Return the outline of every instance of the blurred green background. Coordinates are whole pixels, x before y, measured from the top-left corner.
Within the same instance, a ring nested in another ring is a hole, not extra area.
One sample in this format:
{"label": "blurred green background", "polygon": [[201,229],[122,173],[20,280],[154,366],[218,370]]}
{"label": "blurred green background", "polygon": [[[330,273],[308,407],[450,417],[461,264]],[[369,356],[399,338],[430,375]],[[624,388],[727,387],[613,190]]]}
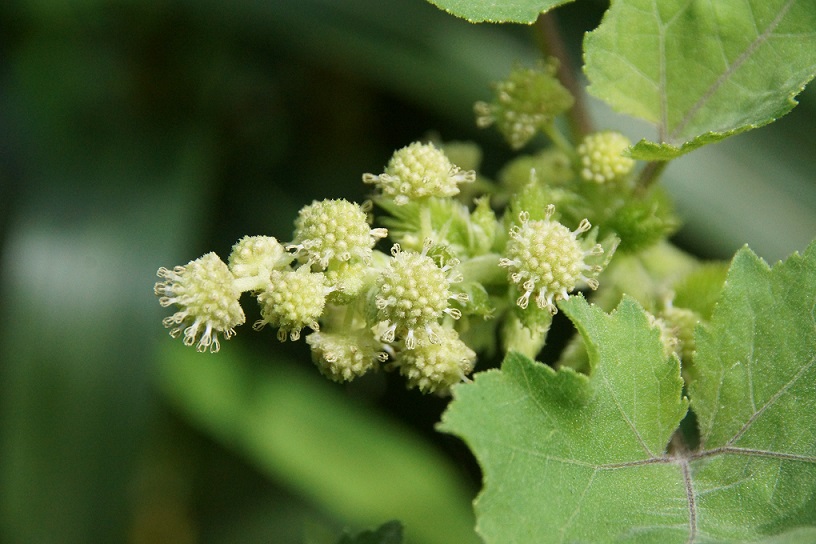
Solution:
{"label": "blurred green background", "polygon": [[[446,401],[405,391],[402,380],[379,374],[344,387],[328,382],[315,371],[302,344],[279,344],[273,333],[253,334],[246,327],[215,356],[198,354],[169,338],[159,322],[165,314],[152,292],[157,267],[183,264],[211,250],[226,258],[233,243],[244,234],[268,234],[288,241],[297,209],[317,198],[365,199],[361,173],[379,172],[393,150],[435,131],[445,139],[477,140],[485,149],[484,172],[493,175],[510,154],[494,133],[475,129],[471,103],[488,96],[488,82],[505,76],[514,61],[532,62],[537,53],[531,27],[470,25],[418,0],[31,0],[0,3],[0,469],[0,541],[16,543],[128,542],[132,543],[335,542],[346,527],[356,531],[396,518],[404,521],[408,543],[475,542],[470,502],[478,489],[478,471],[462,443],[432,431]],[[726,258],[745,242],[770,261],[804,248],[816,233],[814,91],[807,90],[799,107],[778,123],[692,154],[669,167],[666,182],[686,223],[676,242],[700,256]],[[605,2],[582,0],[559,11],[566,39],[576,52],[583,32],[598,23]],[[646,135],[645,128],[593,104],[598,126],[617,126],[634,138]]]}

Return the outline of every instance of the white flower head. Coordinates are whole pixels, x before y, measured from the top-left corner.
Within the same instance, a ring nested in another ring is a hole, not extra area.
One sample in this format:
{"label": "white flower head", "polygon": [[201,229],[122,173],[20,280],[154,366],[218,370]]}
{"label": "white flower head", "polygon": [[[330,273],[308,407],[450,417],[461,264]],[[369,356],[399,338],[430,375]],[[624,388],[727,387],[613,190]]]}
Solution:
{"label": "white flower head", "polygon": [[174,304],[179,308],[177,312],[163,320],[163,325],[167,328],[171,328],[170,335],[175,338],[183,335],[183,343],[189,346],[196,345],[197,351],[217,352],[220,348],[219,333],[227,340],[235,334],[234,327],[244,323],[245,317],[238,300],[242,292],[235,286],[235,278],[225,263],[214,253],[209,253],[183,266],[178,266],[172,269],[160,268],[156,274],[165,281],[154,284],[154,292],[159,298],[160,306],[167,307]]}

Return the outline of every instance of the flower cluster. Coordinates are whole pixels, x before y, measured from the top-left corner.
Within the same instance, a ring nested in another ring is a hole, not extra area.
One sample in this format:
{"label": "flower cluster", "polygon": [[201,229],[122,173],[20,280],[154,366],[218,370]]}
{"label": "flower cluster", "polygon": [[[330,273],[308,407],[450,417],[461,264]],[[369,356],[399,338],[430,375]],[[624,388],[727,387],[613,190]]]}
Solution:
{"label": "flower cluster", "polygon": [[[581,178],[605,183],[629,175],[634,163],[621,154],[629,142],[611,133],[600,133],[586,137],[576,151],[556,141],[558,147],[515,160],[499,174],[499,183],[453,164],[443,145],[417,141],[395,151],[381,174],[363,174],[362,181],[374,187],[373,200],[362,205],[339,198],[316,201],[302,208],[295,219],[292,240],[284,243],[270,236],[244,236],[234,245],[226,264],[212,252],[182,267],[160,269],[154,291],[163,307],[174,305],[178,311],[163,320],[171,335],[202,351],[218,352],[221,338],[230,339],[246,318],[239,299],[244,292],[255,298],[259,307],[253,329],[274,328],[280,341],[305,339],[318,370],[331,381],[346,382],[378,369],[398,371],[410,386],[424,393],[447,394],[473,371],[479,351],[494,351],[497,344],[534,356],[542,345],[558,302],[582,287],[598,288],[598,277],[619,243],[614,231],[600,234],[585,217],[607,217],[616,184],[582,184]],[[555,64],[532,70],[516,69],[507,81],[496,84],[496,101],[477,105],[480,126],[495,123],[515,148],[523,145],[540,129],[550,134],[554,117],[569,108],[573,101],[554,76]],[[478,168],[480,153],[474,143],[450,147],[468,168]],[[375,203],[383,213],[375,228],[372,210]],[[471,184],[466,194],[460,194],[460,185]],[[555,202],[563,216],[555,220]],[[564,224],[577,224],[573,231]]]}
{"label": "flower cluster", "polygon": [[634,160],[623,154],[631,145],[631,141],[621,133],[613,131],[603,131],[590,134],[585,137],[577,149],[580,162],[580,173],[584,180],[600,183],[609,183],[622,180],[632,172],[635,164]]}
{"label": "flower cluster", "polygon": [[478,127],[486,127],[495,124],[513,149],[517,149],[522,147],[532,139],[538,131],[544,130],[553,123],[555,117],[572,107],[574,100],[571,94],[564,88],[556,77],[557,65],[553,62],[534,68],[516,67],[507,80],[496,83],[494,87],[495,98],[491,103],[477,102],[474,107]]}
{"label": "flower cluster", "polygon": [[419,200],[431,197],[452,197],[459,193],[458,184],[475,181],[475,171],[464,171],[452,164],[446,155],[431,143],[415,142],[395,152],[386,167],[384,173],[379,175],[363,174],[364,183],[373,184],[378,188],[382,195],[393,200],[398,205],[403,205],[412,200]]}
{"label": "flower cluster", "polygon": [[170,335],[174,337],[183,336],[184,345],[196,345],[197,350],[216,352],[220,349],[219,333],[229,340],[235,333],[235,327],[244,323],[245,319],[244,313],[238,302],[240,291],[235,285],[234,276],[225,263],[214,253],[208,253],[200,258],[190,262],[185,266],[177,266],[171,270],[161,267],[156,274],[165,281],[154,284],[154,293],[160,297],[159,301],[162,308],[175,304],[180,310],[163,320],[163,326],[171,328]]}
{"label": "flower cluster", "polygon": [[[154,286],[162,306],[176,305],[180,310],[164,321],[174,337],[184,334],[185,344],[197,344],[200,350],[219,351],[218,335],[229,339],[245,318],[238,299],[246,291],[255,297],[260,309],[260,319],[255,322],[252,329],[276,328],[279,341],[298,340],[305,329],[312,330],[305,337],[318,370],[333,381],[348,381],[382,366],[399,371],[408,377],[408,385],[424,392],[447,393],[452,385],[464,379],[474,366],[476,354],[461,341],[454,325],[469,297],[454,288],[462,279],[458,259],[444,256],[444,250],[428,238],[421,251],[405,250],[395,243],[389,255],[375,249],[376,243],[387,235],[386,228],[371,228],[370,203],[361,205],[344,200],[322,200],[303,207],[295,220],[293,240],[285,245],[268,236],[246,236],[235,244],[226,265],[214,252],[175,270],[159,269],[159,274],[165,281]],[[450,198],[459,182],[471,180],[474,173],[462,173],[435,146],[416,143],[397,153],[379,183],[384,195],[403,197],[408,202],[428,203],[428,199]],[[396,178],[402,180],[398,185],[389,185]]]}
{"label": "flower cluster", "polygon": [[592,227],[585,218],[574,232],[552,218],[556,208],[549,204],[545,220],[530,220],[528,212],[519,213],[520,225],[513,226],[510,231],[511,240],[507,244],[506,257],[502,258],[499,265],[508,269],[509,280],[518,287],[521,295],[517,300],[518,307],[527,308],[531,296],[535,294],[536,305],[553,313],[557,311],[555,301],[568,298],[571,291],[581,284],[597,290],[598,282],[595,276],[602,270],[585,262],[587,256],[603,254],[603,247],[598,243],[586,250],[577,237]]}

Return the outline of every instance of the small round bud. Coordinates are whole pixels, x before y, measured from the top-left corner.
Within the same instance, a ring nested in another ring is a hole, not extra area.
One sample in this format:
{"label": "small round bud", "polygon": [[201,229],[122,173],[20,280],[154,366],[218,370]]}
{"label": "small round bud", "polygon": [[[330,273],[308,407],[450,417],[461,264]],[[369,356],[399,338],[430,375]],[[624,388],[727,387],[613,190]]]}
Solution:
{"label": "small round bud", "polygon": [[345,262],[352,260],[367,261],[377,240],[386,236],[386,229],[371,229],[366,212],[360,205],[343,199],[316,201],[301,209],[295,223],[294,239],[290,247],[297,250],[299,254],[313,263],[317,263],[325,269],[332,261]]}
{"label": "small round bud", "polygon": [[450,391],[450,387],[462,381],[473,369],[477,354],[467,346],[459,337],[454,329],[434,323],[431,327],[431,332],[437,340],[435,343],[424,343],[411,350],[405,350],[399,353],[396,363],[401,374],[407,378],[409,387],[417,387],[424,393],[436,393],[440,395],[447,395]]}
{"label": "small round bud", "polygon": [[452,163],[443,152],[431,143],[426,144],[415,142],[395,152],[381,175],[363,174],[363,182],[371,184],[375,184],[384,196],[391,198],[397,205],[403,205],[412,200],[417,200],[429,197],[451,197],[459,193],[458,183],[473,182],[476,176],[474,171],[463,171]]}
{"label": "small round bud", "polygon": [[525,211],[519,215],[521,224],[511,228],[509,240],[506,247],[506,257],[500,260],[500,266],[507,268],[510,281],[517,285],[522,294],[517,300],[517,305],[523,309],[527,307],[530,297],[535,293],[535,301],[539,308],[547,308],[552,314],[557,311],[555,301],[568,298],[570,293],[581,283],[585,284],[594,289],[598,286],[597,279],[585,275],[586,271],[599,272],[585,262],[587,256],[596,255],[604,251],[598,244],[588,250],[584,250],[577,236],[591,228],[589,223],[585,218],[575,231],[571,231],[559,222],[551,219],[555,206],[549,205],[545,220],[531,220]]}
{"label": "small round bud", "polygon": [[403,337],[406,348],[413,349],[417,343],[417,331],[426,331],[428,340],[435,341],[427,325],[435,323],[445,314],[457,319],[461,316],[460,310],[449,308],[449,299],[460,299],[462,294],[453,294],[450,289],[451,282],[458,278],[447,273],[451,270],[450,264],[439,268],[432,258],[425,254],[430,245],[426,244],[421,253],[400,250],[399,245],[395,245],[392,251],[393,258],[380,278],[379,291],[376,297],[376,305],[379,319],[384,325],[381,336],[382,340],[389,343]]}
{"label": "small round bud", "polygon": [[506,80],[494,84],[494,99],[491,103],[477,102],[474,107],[478,127],[486,127],[495,124],[513,149],[520,148],[533,138],[538,131],[552,123],[554,118],[572,107],[574,100],[568,90],[561,85],[556,76],[557,66],[556,62],[548,62],[537,68],[515,68]]}
{"label": "small round bud", "polygon": [[197,350],[202,352],[208,349],[214,353],[220,349],[219,332],[227,340],[235,334],[234,327],[244,323],[245,317],[238,301],[241,292],[235,285],[235,279],[226,264],[214,253],[209,253],[183,266],[178,266],[171,270],[164,268],[159,269],[157,275],[166,281],[155,283],[154,292],[159,298],[160,306],[165,307],[175,304],[179,309],[175,314],[164,319],[162,323],[167,328],[172,328],[170,335],[175,338],[183,334],[183,343],[189,346],[196,345]]}
{"label": "small round bud", "polygon": [[279,328],[278,337],[279,341],[286,341],[287,335],[294,341],[299,339],[302,328],[307,326],[315,330],[319,330],[318,319],[322,314],[325,306],[326,298],[330,291],[323,273],[311,273],[308,266],[303,266],[295,271],[289,270],[284,271],[274,270],[270,273],[269,288],[258,296],[262,319],[253,324],[254,330],[261,330],[267,323]]}
{"label": "small round bud", "polygon": [[381,345],[368,329],[364,329],[356,332],[346,331],[335,333],[313,332],[306,337],[307,344],[311,347],[312,359],[322,374],[333,381],[338,382],[349,381],[364,374],[388,358]]}
{"label": "small round bud", "polygon": [[626,149],[631,146],[631,141],[621,133],[613,131],[603,131],[587,135],[577,149],[580,161],[580,173],[585,180],[600,183],[607,183],[624,179],[634,169],[635,161],[623,154]]}
{"label": "small round bud", "polygon": [[245,236],[234,245],[228,261],[230,270],[236,278],[254,277],[268,274],[271,270],[288,264],[291,258],[283,246],[274,237],[266,236]]}

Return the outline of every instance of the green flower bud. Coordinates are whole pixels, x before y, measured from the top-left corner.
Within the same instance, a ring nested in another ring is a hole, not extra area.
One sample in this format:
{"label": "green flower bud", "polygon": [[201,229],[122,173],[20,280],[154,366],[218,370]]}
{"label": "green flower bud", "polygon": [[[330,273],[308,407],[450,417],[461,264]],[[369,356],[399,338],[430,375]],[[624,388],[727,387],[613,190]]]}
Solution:
{"label": "green flower bud", "polygon": [[434,343],[426,343],[418,346],[414,349],[401,351],[394,365],[399,367],[400,373],[408,379],[408,387],[417,387],[424,393],[436,393],[440,395],[447,395],[453,385],[466,379],[467,375],[472,371],[476,360],[476,353],[467,346],[459,337],[454,329],[435,324],[430,325],[431,333],[438,340]]}
{"label": "green flower bud", "polygon": [[613,131],[603,131],[587,135],[577,149],[580,161],[580,173],[585,180],[600,183],[607,183],[622,180],[631,173],[635,165],[635,161],[622,153],[631,146],[631,141],[621,133]]}
{"label": "green flower bud", "polygon": [[384,196],[394,200],[396,204],[403,205],[412,200],[424,199],[428,197],[452,197],[459,193],[458,183],[474,182],[476,176],[474,170],[463,171],[452,163],[445,154],[431,143],[415,142],[393,153],[383,175],[363,174],[364,183],[375,184]]}
{"label": "green flower bud", "polygon": [[494,84],[494,99],[491,103],[477,102],[474,107],[478,127],[486,127],[495,124],[513,149],[519,149],[534,137],[536,133],[551,124],[555,117],[572,107],[574,100],[568,90],[561,85],[556,76],[557,64],[553,61],[532,69],[517,67],[511,73],[508,79]]}
{"label": "green flower bud", "polygon": [[402,251],[397,243],[392,249],[393,258],[379,280],[379,292],[376,296],[376,304],[380,326],[379,336],[385,342],[390,343],[399,338],[404,339],[406,348],[413,349],[417,344],[418,339],[421,343],[426,339],[432,343],[437,341],[429,325],[436,322],[446,314],[456,319],[462,316],[460,310],[449,307],[449,301],[453,299],[466,302],[466,295],[452,293],[450,289],[451,283],[461,280],[461,275],[452,274],[452,268],[459,263],[455,260],[440,268],[426,253],[431,246],[427,242],[421,253],[410,251]]}
{"label": "green flower bud", "polygon": [[[512,227],[505,252],[506,257],[500,260],[499,265],[508,269],[508,275],[511,282],[517,285],[522,294],[517,300],[517,305],[523,309],[527,307],[530,297],[535,293],[535,301],[539,308],[547,308],[552,314],[557,311],[555,301],[568,298],[570,293],[580,284],[584,284],[595,290],[599,285],[594,276],[601,271],[595,266],[591,266],[585,263],[585,257],[604,253],[600,243],[585,251],[577,237],[590,229],[590,223],[585,218],[574,232],[560,223],[551,219],[555,207],[551,205],[547,207],[545,220],[529,220],[529,213],[523,212],[519,215],[521,224]],[[584,274],[591,271],[590,277]]]}
{"label": "green flower bud", "polygon": [[297,250],[298,255],[303,257],[311,263],[318,263],[324,270],[333,261],[345,262],[352,260],[367,262],[377,240],[386,236],[388,232],[383,228],[371,229],[368,219],[367,210],[355,203],[341,199],[317,201],[301,209],[295,223],[294,239],[290,248]]}
{"label": "green flower bud", "polygon": [[356,331],[344,331],[337,333],[314,332],[308,335],[305,340],[311,348],[313,361],[324,376],[336,382],[349,381],[364,374],[386,360],[388,356],[381,343],[377,342],[370,330],[364,329]]}
{"label": "green flower bud", "polygon": [[610,214],[608,219],[603,226],[615,232],[621,239],[620,250],[625,253],[638,253],[654,245],[675,232],[679,226],[679,220],[674,213],[670,200],[659,187],[655,187],[646,196],[627,198],[620,207]]}
{"label": "green flower bud", "polygon": [[574,179],[575,175],[571,159],[561,150],[557,148],[548,148],[531,155],[521,155],[508,162],[498,174],[498,181],[511,193],[515,193],[531,183],[544,186],[565,186]]}
{"label": "green flower bud", "polygon": [[277,338],[282,342],[289,336],[292,341],[299,339],[302,328],[307,326],[316,331],[319,330],[318,319],[323,313],[327,295],[332,291],[326,284],[326,279],[323,273],[311,273],[308,266],[303,266],[295,271],[289,270],[284,271],[274,270],[270,273],[270,281],[268,289],[259,294],[258,298],[262,319],[254,323],[253,328],[260,331],[267,323],[279,328]]}
{"label": "green flower bud", "polygon": [[162,307],[167,307],[174,303],[179,309],[175,314],[164,319],[161,323],[167,328],[172,328],[170,334],[174,339],[183,334],[183,344],[190,346],[195,345],[199,352],[207,351],[216,352],[220,350],[219,333],[229,340],[235,333],[233,328],[244,323],[245,317],[238,301],[241,291],[235,286],[235,278],[225,263],[214,253],[209,253],[183,266],[178,266],[172,269],[160,268],[156,274],[166,281],[155,283],[154,293],[160,297],[159,302]]}

